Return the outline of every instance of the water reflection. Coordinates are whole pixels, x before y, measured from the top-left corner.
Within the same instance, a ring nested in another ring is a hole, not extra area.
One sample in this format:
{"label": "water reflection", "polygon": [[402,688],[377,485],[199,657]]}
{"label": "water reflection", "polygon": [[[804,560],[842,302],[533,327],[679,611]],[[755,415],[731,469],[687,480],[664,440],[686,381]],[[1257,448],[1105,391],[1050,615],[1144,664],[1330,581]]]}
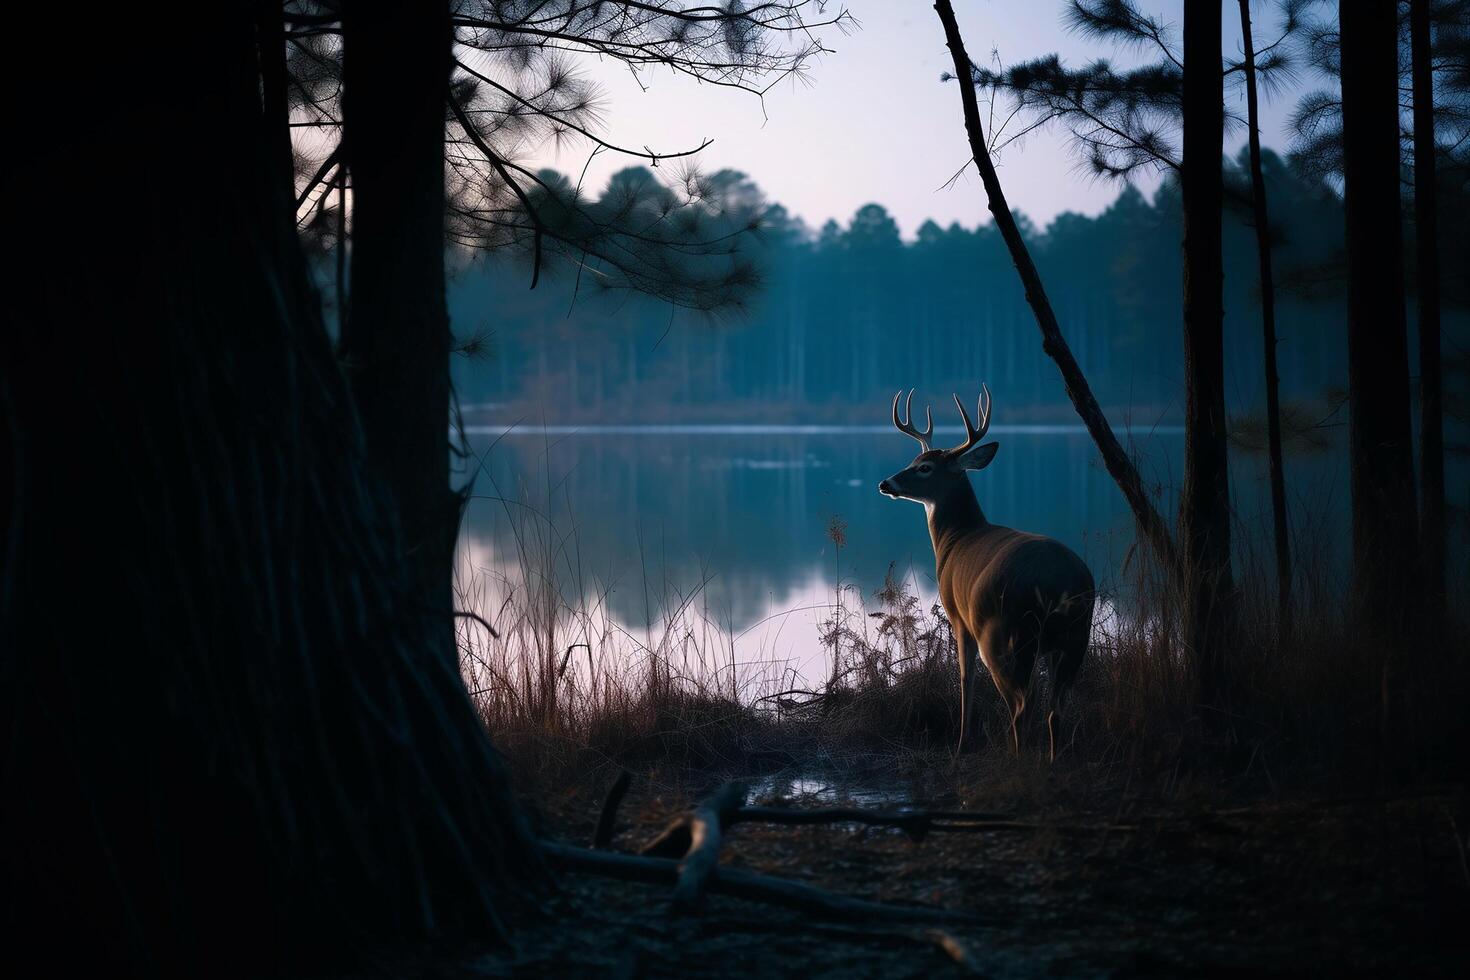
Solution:
{"label": "water reflection", "polygon": [[[934,599],[933,560],[921,507],[880,497],[875,484],[911,459],[912,444],[883,427],[675,427],[628,429],[517,428],[509,431],[487,426],[470,430],[478,470],[465,524],[464,551],[473,553],[473,564],[511,579],[550,574],[565,595],[596,593],[600,614],[649,645],[666,625],[658,613],[672,603],[696,610],[719,629],[735,660],[810,665],[824,656],[816,637],[840,582],[872,595],[892,565],[928,603]],[[1001,448],[993,466],[971,478],[990,520],[1054,536],[1084,555],[1103,591],[1122,593],[1124,564],[1133,540],[1128,509],[1080,427],[994,427]],[[1313,541],[1319,563],[1334,564],[1345,521],[1345,468],[1335,453],[1290,462],[1296,538]],[[1257,561],[1268,514],[1264,465],[1243,456],[1232,460],[1242,562]],[[1183,441],[1178,432],[1134,432],[1128,440],[1165,513],[1172,513]],[[829,532],[835,517],[842,523],[841,547]]]}
{"label": "water reflection", "polygon": [[928,801],[931,795],[927,782],[924,778],[899,779],[887,774],[837,772],[829,774],[816,771],[782,772],[757,780],[750,785],[750,797],[755,803],[786,806],[794,803],[806,806],[854,806],[889,809],[908,808],[917,801]]}

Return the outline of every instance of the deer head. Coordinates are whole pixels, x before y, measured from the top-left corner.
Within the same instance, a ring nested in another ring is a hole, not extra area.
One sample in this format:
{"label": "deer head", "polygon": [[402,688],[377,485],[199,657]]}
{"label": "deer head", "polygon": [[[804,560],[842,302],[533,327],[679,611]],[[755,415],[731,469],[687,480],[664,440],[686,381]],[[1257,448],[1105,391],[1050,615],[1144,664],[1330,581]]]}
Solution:
{"label": "deer head", "polygon": [[896,499],[909,499],[929,505],[939,502],[961,486],[968,486],[965,471],[983,469],[992,461],[998,449],[998,443],[980,444],[990,426],[991,398],[987,387],[982,384],[982,393],[977,403],[978,426],[973,424],[957,394],[953,397],[966,429],[966,440],[952,449],[933,449],[932,444],[933,423],[930,411],[926,407],[926,429],[920,432],[913,423],[912,404],[913,388],[904,403],[904,417],[900,418],[901,389],[895,396],[892,409],[892,420],[897,429],[920,443],[922,450],[907,467],[881,482],[878,489],[882,493]]}

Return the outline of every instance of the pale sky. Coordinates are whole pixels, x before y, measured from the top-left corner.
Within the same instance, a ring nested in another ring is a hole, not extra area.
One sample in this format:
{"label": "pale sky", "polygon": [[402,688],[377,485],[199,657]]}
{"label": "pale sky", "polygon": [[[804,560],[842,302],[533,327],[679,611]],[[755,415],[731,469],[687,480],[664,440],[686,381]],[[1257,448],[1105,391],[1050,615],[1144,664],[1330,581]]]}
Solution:
{"label": "pale sky", "polygon": [[[829,27],[817,35],[833,52],[813,64],[808,84],[784,81],[761,102],[755,96],[660,73],[644,73],[645,93],[618,64],[582,61],[584,72],[602,88],[606,137],[617,143],[665,152],[697,146],[706,136],[715,141],[697,157],[703,171],[732,167],[750,174],[769,196],[815,227],[831,217],[844,224],[863,203],[885,204],[909,237],[926,218],[972,226],[988,219],[979,180],[972,165],[952,188],[942,187],[969,159],[956,82],[940,83],[940,73],[952,66],[931,0],[850,0],[845,4],[862,26],[846,35]],[[1063,0],[954,0],[969,54],[978,62],[990,60],[993,50],[1006,65],[1055,51],[1071,66],[1105,55],[1121,66],[1141,62],[1141,52],[1114,50],[1073,34],[1062,25]],[[996,162],[1011,205],[1043,224],[1066,209],[1095,215],[1121,188],[1080,172],[1078,155],[1057,133],[1032,133],[1023,144],[1009,146]],[[1318,83],[1303,70],[1292,87],[1263,105],[1263,142],[1269,147],[1286,148],[1285,121],[1299,91]],[[612,171],[639,161],[602,153],[591,164],[584,187],[596,194]],[[586,146],[541,155],[536,162],[576,175],[586,162]],[[1278,24],[1273,4],[1253,4],[1258,48],[1274,39]],[[1237,4],[1223,3],[1225,52],[1240,52]],[[1145,2],[1142,8],[1179,28],[1182,1]],[[1245,141],[1244,129],[1226,134],[1227,152],[1234,152]],[[1239,97],[1243,116],[1243,95],[1227,85],[1227,99]]]}

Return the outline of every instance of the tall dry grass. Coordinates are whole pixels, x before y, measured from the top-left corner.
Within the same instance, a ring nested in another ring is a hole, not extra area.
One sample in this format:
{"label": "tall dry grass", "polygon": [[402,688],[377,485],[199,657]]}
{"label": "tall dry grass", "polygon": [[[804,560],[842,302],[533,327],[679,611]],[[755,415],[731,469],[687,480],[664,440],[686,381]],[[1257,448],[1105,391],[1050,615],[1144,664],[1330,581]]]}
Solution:
{"label": "tall dry grass", "polygon": [[[507,507],[515,563],[490,565],[470,543],[462,552],[459,607],[480,611],[459,626],[463,672],[478,710],[525,785],[560,781],[618,766],[662,766],[726,773],[836,765],[881,757],[930,768],[947,759],[958,731],[958,672],[951,633],[940,608],[921,599],[917,582],[891,573],[872,595],[850,585],[839,587],[817,628],[829,661],[825,678],[796,680],[780,662],[740,662],[730,627],[709,612],[700,583],[686,591],[643,577],[648,613],[641,629],[629,629],[608,612],[608,587],[583,572],[573,532],[560,531],[536,509]],[[1177,611],[1186,607],[1177,586],[1145,560],[1125,561],[1123,576],[1101,588],[1091,648],[1070,704],[1059,763],[1048,771],[1076,773],[1085,785],[1173,795],[1234,789],[1269,793],[1370,791],[1454,774],[1467,746],[1465,711],[1467,664],[1463,614],[1444,633],[1424,626],[1412,635],[1377,640],[1353,629],[1353,611],[1338,581],[1308,564],[1297,589],[1294,633],[1281,636],[1268,564],[1246,546],[1238,550],[1235,637],[1222,704],[1198,704],[1196,677]],[[997,697],[983,689],[987,744],[967,766],[1014,774],[1005,749],[1007,722]],[[1046,738],[1033,727],[1029,750],[1039,759]],[[1040,665],[1034,685],[1048,683]]]}
{"label": "tall dry grass", "polygon": [[462,541],[456,582],[458,609],[476,611],[459,622],[460,664],[473,702],[501,749],[511,756],[523,781],[634,761],[666,760],[684,765],[717,767],[735,764],[763,751],[771,727],[755,703],[768,679],[760,668],[737,662],[730,633],[706,607],[702,582],[686,592],[642,577],[648,615],[641,629],[626,626],[608,610],[611,585],[595,578],[581,563],[574,530],[565,532],[546,516],[551,508],[500,498],[512,547],[491,557],[473,540]]}

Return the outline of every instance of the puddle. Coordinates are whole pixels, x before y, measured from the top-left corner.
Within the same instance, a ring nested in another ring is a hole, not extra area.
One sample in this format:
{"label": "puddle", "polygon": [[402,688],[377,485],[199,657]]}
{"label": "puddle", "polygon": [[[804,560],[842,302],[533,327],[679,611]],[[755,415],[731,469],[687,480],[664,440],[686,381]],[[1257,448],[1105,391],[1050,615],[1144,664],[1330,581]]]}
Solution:
{"label": "puddle", "polygon": [[845,805],[877,809],[896,810],[944,806],[953,801],[935,801],[921,779],[863,778],[850,775],[805,772],[801,773],[781,773],[752,781],[750,797],[752,802],[764,804],[796,803],[830,806]]}

